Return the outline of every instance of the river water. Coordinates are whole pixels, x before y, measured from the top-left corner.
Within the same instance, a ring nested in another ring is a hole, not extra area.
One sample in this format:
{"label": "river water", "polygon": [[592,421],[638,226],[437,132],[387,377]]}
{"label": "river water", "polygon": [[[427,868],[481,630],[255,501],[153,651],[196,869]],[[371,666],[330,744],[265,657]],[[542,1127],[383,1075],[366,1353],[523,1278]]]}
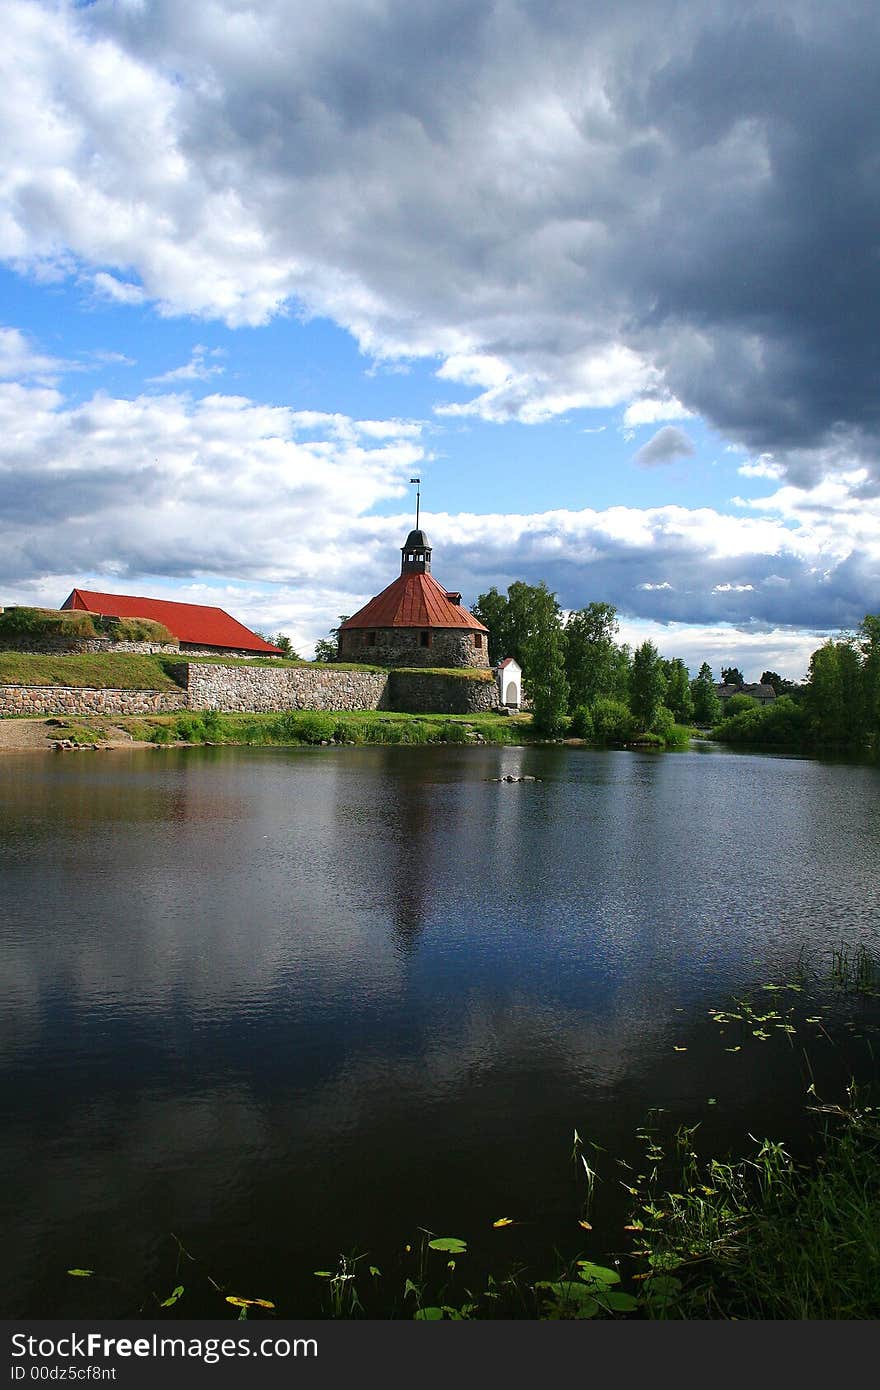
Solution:
{"label": "river water", "polygon": [[[406,1248],[424,1230],[468,1239],[474,1269],[517,1260],[535,1274],[554,1246],[602,1257],[627,1247],[623,1158],[652,1107],[662,1107],[662,1124],[694,1123],[708,1148],[744,1152],[750,1132],[796,1139],[808,1074],[829,1091],[870,1060],[848,1024],[813,1026],[756,1040],[748,1028],[720,1030],[707,1011],[765,983],[794,981],[799,962],[827,962],[836,946],[880,948],[880,773],[874,768],[704,750],[666,756],[554,746],[530,748],[195,749],[8,756],[0,760],[0,1200],[5,1241],[0,1280],[0,1316],[131,1316],[184,1283],[181,1314],[221,1316],[231,1312],[205,1275],[230,1292],[271,1299],[287,1317],[314,1313],[326,1288],[312,1273],[356,1251],[402,1285]],[[576,1127],[598,1176],[587,1235],[584,1174],[570,1156]],[[70,1266],[96,1270],[90,1280],[68,1276]],[[178,1259],[175,1236],[197,1260]]]}

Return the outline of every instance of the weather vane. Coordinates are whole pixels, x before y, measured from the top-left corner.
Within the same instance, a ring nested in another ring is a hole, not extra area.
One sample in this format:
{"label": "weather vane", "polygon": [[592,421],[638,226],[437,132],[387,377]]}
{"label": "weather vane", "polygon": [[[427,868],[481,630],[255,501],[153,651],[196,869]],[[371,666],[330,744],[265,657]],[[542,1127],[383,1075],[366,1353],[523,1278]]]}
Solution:
{"label": "weather vane", "polygon": [[410,483],[415,483],[417,487],[416,525],[415,530],[419,529],[420,494],[420,477],[412,477]]}

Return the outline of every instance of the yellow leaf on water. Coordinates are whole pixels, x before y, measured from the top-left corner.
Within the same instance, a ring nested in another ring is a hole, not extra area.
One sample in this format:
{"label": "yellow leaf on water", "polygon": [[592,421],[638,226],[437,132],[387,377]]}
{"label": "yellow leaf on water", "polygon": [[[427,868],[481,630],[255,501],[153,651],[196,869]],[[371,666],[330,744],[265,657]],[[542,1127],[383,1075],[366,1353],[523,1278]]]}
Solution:
{"label": "yellow leaf on water", "polygon": [[514,1224],[513,1218],[504,1217],[498,1219],[493,1222],[493,1228],[502,1228]]}
{"label": "yellow leaf on water", "polygon": [[592,1224],[585,1220],[579,1220],[578,1223],[584,1230],[589,1231],[593,1229]]}
{"label": "yellow leaf on water", "polygon": [[674,1045],[673,1050],[680,1053],[684,1052],[688,1049],[684,1046]]}
{"label": "yellow leaf on water", "polygon": [[247,1308],[253,1306],[257,1306],[270,1309],[275,1309],[274,1303],[270,1301],[262,1299],[249,1299],[236,1296],[226,1296],[226,1301],[235,1306],[243,1308]]}

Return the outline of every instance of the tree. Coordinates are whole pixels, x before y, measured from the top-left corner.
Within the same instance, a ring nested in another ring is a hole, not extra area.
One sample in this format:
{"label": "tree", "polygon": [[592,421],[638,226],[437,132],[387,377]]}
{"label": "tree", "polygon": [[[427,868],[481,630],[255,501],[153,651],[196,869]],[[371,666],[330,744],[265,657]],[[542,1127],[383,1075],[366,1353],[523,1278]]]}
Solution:
{"label": "tree", "polygon": [[685,663],[678,657],[664,663],[664,673],[668,682],[664,698],[664,704],[672,713],[676,721],[681,724],[689,724],[694,716],[694,703],[691,691],[689,673]]}
{"label": "tree", "polygon": [[566,726],[569,688],[565,672],[564,636],[560,626],[546,625],[528,640],[524,653],[530,673],[529,686],[532,702],[534,727],[551,738],[563,732]]}
{"label": "tree", "polygon": [[739,668],[735,667],[722,668],[721,675],[723,683],[742,687],[745,683],[744,678]]}
{"label": "tree", "polygon": [[697,677],[691,682],[691,692],[693,703],[693,717],[698,726],[708,728],[716,724],[721,716],[721,703],[717,695],[714,679],[710,666],[705,661],[700,667]]}
{"label": "tree", "polygon": [[846,713],[844,709],[839,654],[835,643],[829,640],[811,654],[806,702],[815,734],[820,742],[838,743],[844,741]]}
{"label": "tree", "polygon": [[472,612],[489,630],[488,649],[488,658],[491,666],[497,666],[506,656],[514,654],[506,649],[508,622],[508,601],[494,585],[490,590],[478,597],[472,607]]}
{"label": "tree", "polygon": [[562,641],[561,611],[555,595],[550,592],[545,583],[530,585],[518,580],[509,585],[506,599],[494,587],[477,599],[473,612],[490,631],[489,660],[493,666],[506,656],[513,657],[523,669],[524,679],[532,686],[535,673],[530,668],[530,660],[537,661],[539,669],[542,658],[540,644],[535,645],[538,638],[551,631],[558,633]]}
{"label": "tree", "polygon": [[632,711],[642,729],[648,730],[664,697],[667,683],[663,670],[663,663],[653,642],[645,641],[634,652],[630,682],[630,703]]}
{"label": "tree", "polygon": [[584,608],[571,612],[565,625],[566,649],[566,670],[572,706],[590,705],[601,696],[613,696],[616,686],[619,663],[614,639],[619,631],[615,607],[604,603],[591,603]]}
{"label": "tree", "polygon": [[339,627],[348,620],[348,615],[340,615],[338,626],[331,629],[327,638],[319,639],[315,645],[315,660],[319,662],[334,662],[338,660],[339,646]]}
{"label": "tree", "polygon": [[867,735],[873,738],[875,750],[880,742],[880,615],[866,615],[859,629],[858,635],[863,659],[862,674],[865,727]]}
{"label": "tree", "polygon": [[285,658],[293,660],[299,659],[297,652],[294,649],[290,638],[287,634],[279,633],[271,640],[272,644],[280,648]]}
{"label": "tree", "polygon": [[739,714],[755,709],[760,708],[759,702],[752,697],[744,693],[736,693],[723,701],[723,715],[725,719],[734,717]]}

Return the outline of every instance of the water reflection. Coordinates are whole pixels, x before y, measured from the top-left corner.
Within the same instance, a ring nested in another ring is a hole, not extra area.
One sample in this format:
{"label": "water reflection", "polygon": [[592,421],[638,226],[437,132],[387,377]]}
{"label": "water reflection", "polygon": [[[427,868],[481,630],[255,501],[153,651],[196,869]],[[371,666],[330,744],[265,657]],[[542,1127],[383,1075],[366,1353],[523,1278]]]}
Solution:
{"label": "water reflection", "polygon": [[[571,1219],[571,1179],[565,1161],[572,1125],[586,1125],[610,1150],[665,1092],[684,1112],[705,1102],[707,1068],[731,1123],[748,1108],[776,1106],[774,1085],[796,1061],[782,1050],[752,1074],[701,1033],[708,1008],[757,974],[788,970],[802,947],[821,953],[832,942],[877,939],[877,771],[799,761],[687,754],[670,757],[549,749],[194,750],[0,761],[0,833],[3,855],[0,1083],[6,1124],[0,1160],[15,1252],[4,1274],[3,1311],[64,1312],[74,1296],[57,1270],[102,1260],[149,1268],[166,1233],[182,1224],[206,1246],[226,1250],[242,1277],[256,1250],[279,1281],[351,1244],[405,1238],[417,1224],[491,1217],[504,1195],[553,1222]],[[508,784],[492,780],[509,774],[542,780]]]}

